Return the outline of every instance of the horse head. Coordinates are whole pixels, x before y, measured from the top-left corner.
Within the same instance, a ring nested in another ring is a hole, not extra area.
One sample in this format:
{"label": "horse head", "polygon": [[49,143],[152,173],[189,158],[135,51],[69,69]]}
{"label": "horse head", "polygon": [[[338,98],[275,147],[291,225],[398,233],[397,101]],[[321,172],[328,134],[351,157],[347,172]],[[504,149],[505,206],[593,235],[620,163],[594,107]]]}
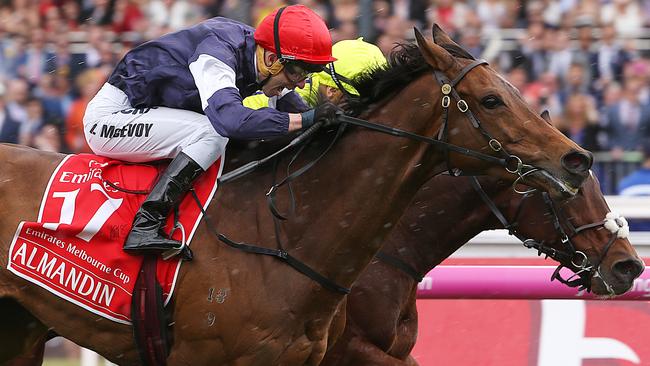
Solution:
{"label": "horse head", "polygon": [[[495,164],[486,164],[479,159],[455,152],[449,152],[447,160],[449,168],[456,168],[466,172],[495,176],[511,181],[517,181],[551,193],[556,198],[573,196],[588,175],[593,161],[592,154],[580,147],[544,121],[525,101],[519,91],[482,60],[477,60],[449,38],[436,24],[433,28],[434,42],[425,39],[419,31],[415,31],[417,44],[426,62],[433,70],[432,75],[434,82],[429,95],[435,107],[434,118],[442,118],[442,124],[437,134],[452,144],[503,158],[506,167]],[[466,128],[470,123],[475,128]]]}
{"label": "horse head", "polygon": [[620,295],[631,288],[634,280],[642,273],[645,266],[628,240],[629,230],[626,220],[617,214],[611,212],[601,192],[597,178],[591,174],[573,198],[562,202],[558,202],[545,193],[538,192],[521,198],[516,197],[514,201],[512,192],[502,193],[496,201],[508,201],[508,214],[515,226],[511,229],[521,238],[529,241],[524,244],[560,262],[561,266],[571,269],[576,275],[570,281],[558,276],[553,277],[571,286],[581,286],[591,290],[596,294],[606,296]]}

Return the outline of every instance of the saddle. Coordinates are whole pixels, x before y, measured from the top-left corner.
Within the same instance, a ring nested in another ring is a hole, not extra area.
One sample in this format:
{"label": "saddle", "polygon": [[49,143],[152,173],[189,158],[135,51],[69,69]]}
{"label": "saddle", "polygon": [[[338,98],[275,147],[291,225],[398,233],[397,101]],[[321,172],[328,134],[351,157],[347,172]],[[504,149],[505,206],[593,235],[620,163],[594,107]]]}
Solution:
{"label": "saddle", "polygon": [[[43,195],[36,222],[23,221],[18,226],[8,253],[8,269],[13,273],[80,307],[105,318],[123,324],[131,324],[134,286],[139,277],[144,258],[124,253],[121,247],[130,230],[135,213],[164,166],[160,164],[130,164],[90,154],[67,155],[54,171]],[[222,170],[221,158],[195,183],[192,194],[188,194],[179,206],[177,217],[169,217],[164,230],[171,238],[189,245],[202,217],[202,209],[206,209],[217,189],[217,179]],[[183,261],[177,257],[166,260],[157,257],[148,265],[156,270],[146,283],[149,289],[155,289],[154,282],[158,286],[162,303],[166,306],[171,300],[176,279]]]}

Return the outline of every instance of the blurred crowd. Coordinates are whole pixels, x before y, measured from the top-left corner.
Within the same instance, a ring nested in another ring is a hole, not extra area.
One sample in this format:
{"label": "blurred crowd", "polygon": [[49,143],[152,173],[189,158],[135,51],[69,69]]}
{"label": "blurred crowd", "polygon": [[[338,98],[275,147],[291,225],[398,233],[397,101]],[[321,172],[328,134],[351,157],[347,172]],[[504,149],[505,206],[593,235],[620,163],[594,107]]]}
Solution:
{"label": "blurred crowd", "polygon": [[89,152],[83,135],[82,120],[86,105],[105,81],[115,64],[126,51],[142,42],[215,16],[227,16],[254,26],[274,9],[287,4],[301,3],[313,9],[327,21],[335,41],[363,36],[366,41],[375,42],[387,55],[396,43],[410,41],[413,36],[412,27],[416,26],[430,33],[432,24],[437,23],[474,56],[486,59],[512,83],[536,110],[550,110],[553,123],[562,131],[584,147],[593,151],[611,151],[614,156],[621,156],[624,151],[636,151],[650,134],[650,46],[650,0],[538,0],[526,1],[504,0],[357,0],[307,0],[301,1],[257,0],[0,0],[0,141],[24,144],[45,150],[68,152]]}

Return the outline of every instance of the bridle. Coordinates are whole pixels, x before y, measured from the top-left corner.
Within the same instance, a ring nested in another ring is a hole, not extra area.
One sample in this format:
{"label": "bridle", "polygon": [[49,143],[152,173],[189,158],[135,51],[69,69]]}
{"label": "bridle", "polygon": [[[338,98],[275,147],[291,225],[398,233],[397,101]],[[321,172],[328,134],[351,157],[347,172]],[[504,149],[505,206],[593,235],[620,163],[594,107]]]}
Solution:
{"label": "bridle", "polygon": [[[591,290],[591,281],[593,277],[600,277],[608,292],[615,293],[611,287],[600,274],[600,265],[617,238],[623,238],[627,236],[627,221],[620,216],[608,212],[604,220],[576,227],[565,215],[562,207],[558,207],[547,192],[541,192],[545,205],[551,217],[554,228],[559,237],[555,242],[547,243],[526,237],[518,231],[518,219],[524,205],[528,198],[532,197],[532,193],[524,194],[515,212],[514,218],[510,222],[484,190],[476,177],[471,177],[471,184],[475,190],[504,228],[508,230],[509,234],[518,238],[526,248],[536,249],[538,254],[556,260],[559,264],[551,277],[551,281],[557,280],[567,286],[589,291]],[[584,252],[576,249],[572,239],[588,230],[600,228],[605,227],[611,234],[609,239],[596,261],[592,263]],[[575,272],[572,276],[566,279],[560,274],[561,268],[567,268]]]}
{"label": "bridle", "polygon": [[[459,73],[454,79],[450,80],[439,70],[433,70],[435,78],[439,85],[442,94],[441,103],[443,109],[442,116],[442,124],[437,139],[415,134],[402,130],[344,115],[340,115],[338,119],[340,123],[358,126],[379,132],[427,143],[444,153],[450,173],[454,175],[462,175],[457,169],[451,169],[449,162],[449,152],[453,152],[504,167],[506,171],[518,176],[513,187],[528,175],[540,169],[531,165],[524,164],[520,158],[507,152],[499,141],[490,134],[483,126],[478,118],[473,114],[465,100],[460,97],[456,87],[470,71],[479,66],[489,64],[484,60],[475,60],[463,67]],[[473,127],[479,130],[486,139],[492,151],[499,153],[503,157],[499,158],[459,146],[447,142],[449,121],[449,112],[452,97],[456,102],[456,106],[470,121]],[[339,88],[343,88],[338,81],[342,78],[330,67],[329,71]]]}
{"label": "bridle", "polygon": [[[556,280],[569,287],[576,287],[580,290],[591,291],[591,278],[599,276],[609,293],[614,294],[613,290],[600,273],[600,265],[617,238],[627,238],[627,221],[622,217],[612,213],[608,213],[604,220],[575,227],[564,213],[562,207],[558,207],[547,192],[541,192],[547,211],[551,217],[555,232],[559,235],[556,241],[548,243],[527,237],[518,231],[519,218],[525,204],[532,197],[533,193],[524,194],[516,209],[512,220],[508,220],[505,215],[483,189],[476,176],[471,176],[470,181],[473,188],[503,227],[508,230],[509,234],[519,239],[526,248],[537,250],[538,254],[557,261],[559,264],[551,276],[551,281]],[[588,230],[605,227],[611,234],[604,248],[596,261],[592,264],[584,252],[577,250],[572,239]],[[422,282],[423,275],[410,265],[399,258],[381,250],[375,258],[400,270],[417,282]],[[567,268],[575,272],[572,276],[565,279],[560,273],[563,268]]]}
{"label": "bridle", "polygon": [[[294,199],[291,187],[291,182],[306,172],[328,153],[334,144],[342,134],[347,125],[351,125],[398,137],[404,137],[412,140],[426,143],[444,152],[448,156],[449,152],[453,152],[504,167],[506,171],[518,176],[515,182],[518,182],[527,175],[540,169],[524,163],[519,157],[507,153],[500,142],[489,134],[482,126],[479,120],[469,109],[467,102],[461,98],[455,88],[471,70],[482,65],[487,65],[486,60],[475,60],[463,67],[454,80],[449,80],[442,72],[434,70],[434,76],[441,88],[443,113],[441,130],[443,138],[439,139],[420,135],[396,128],[340,114],[336,117],[339,124],[337,133],[325,150],[314,159],[299,169],[291,173],[287,170],[287,176],[271,187],[267,194],[268,205],[273,215],[276,238],[278,249],[272,249],[235,241],[218,232],[215,225],[211,223],[209,217],[206,212],[202,210],[208,226],[222,242],[234,248],[251,253],[272,256],[286,263],[299,272],[315,281],[325,288],[341,294],[347,294],[351,290],[337,284],[294,257],[284,250],[280,240],[279,221],[288,219],[277,208],[275,201],[275,196],[278,189],[286,184],[289,188],[291,199],[291,207],[294,207]],[[488,141],[488,145],[494,152],[498,152],[503,157],[497,157],[452,144],[446,141],[447,130],[451,97],[458,101],[456,105],[461,112],[469,118],[473,127],[477,128]],[[289,167],[297,158],[314,135],[325,123],[319,121],[309,128],[283,148],[260,160],[250,162],[234,170],[222,175],[219,179],[219,184],[227,183],[249,173],[260,165],[272,160],[289,149],[299,145],[303,145],[292,158]],[[330,66],[330,73],[336,76],[334,68]]]}

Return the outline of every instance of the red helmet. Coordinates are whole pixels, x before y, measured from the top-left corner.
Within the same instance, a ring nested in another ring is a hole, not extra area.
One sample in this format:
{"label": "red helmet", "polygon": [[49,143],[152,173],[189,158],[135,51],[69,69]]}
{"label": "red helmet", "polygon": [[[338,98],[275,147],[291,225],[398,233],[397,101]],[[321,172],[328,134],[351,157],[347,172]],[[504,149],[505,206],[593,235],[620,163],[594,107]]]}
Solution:
{"label": "red helmet", "polygon": [[276,10],[264,18],[255,31],[254,38],[257,44],[265,49],[276,53],[280,59],[289,60],[299,60],[307,63],[318,64],[326,64],[337,60],[332,55],[332,42],[330,33],[325,23],[318,15],[308,8],[302,5],[292,5]]}

